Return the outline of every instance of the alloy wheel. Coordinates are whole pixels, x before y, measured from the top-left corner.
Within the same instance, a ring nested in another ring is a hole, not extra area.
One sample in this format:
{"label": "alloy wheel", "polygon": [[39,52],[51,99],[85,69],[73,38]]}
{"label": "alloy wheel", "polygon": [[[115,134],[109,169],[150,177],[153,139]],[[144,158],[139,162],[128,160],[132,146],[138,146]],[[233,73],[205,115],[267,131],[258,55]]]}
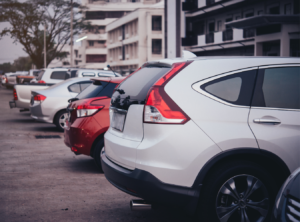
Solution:
{"label": "alloy wheel", "polygon": [[64,129],[65,125],[66,127],[66,122],[68,118],[68,113],[63,113],[59,118],[59,124],[62,129]]}
{"label": "alloy wheel", "polygon": [[231,178],[225,182],[219,191],[217,196],[216,205],[216,212],[220,222],[232,222],[236,221],[245,222],[262,222],[267,216],[269,212],[269,195],[267,190],[264,184],[260,180],[253,176],[249,175],[240,175]]}

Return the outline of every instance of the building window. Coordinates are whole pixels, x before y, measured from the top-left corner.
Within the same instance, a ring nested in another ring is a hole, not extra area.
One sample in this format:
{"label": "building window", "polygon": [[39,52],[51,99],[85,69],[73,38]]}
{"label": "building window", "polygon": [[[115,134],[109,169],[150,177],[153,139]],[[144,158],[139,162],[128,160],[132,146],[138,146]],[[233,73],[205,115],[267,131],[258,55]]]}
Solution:
{"label": "building window", "polygon": [[162,17],[160,16],[152,16],[152,30],[155,31],[161,31],[162,29]]}
{"label": "building window", "polygon": [[280,10],[279,5],[276,5],[269,7],[269,11],[268,9],[269,13],[270,14],[280,14]]}
{"label": "building window", "polygon": [[87,11],[86,14],[86,19],[91,20],[103,19],[108,18],[119,18],[123,16],[126,12],[127,11],[110,11],[104,12],[106,11]]}
{"label": "building window", "polygon": [[160,39],[152,39],[152,53],[155,54],[161,54],[162,52],[162,40]]}
{"label": "building window", "polygon": [[221,20],[217,22],[217,31],[221,31],[222,29],[222,21]]}
{"label": "building window", "polygon": [[241,19],[241,16],[239,15],[235,17],[235,20],[237,20]]}
{"label": "building window", "polygon": [[246,11],[244,14],[245,19],[246,18],[254,16],[254,11],[252,10],[248,10],[250,11]]}
{"label": "building window", "polygon": [[287,15],[291,15],[292,13],[291,4],[285,4],[284,11],[286,16]]}
{"label": "building window", "polygon": [[89,45],[90,46],[94,46],[94,41],[88,41]]}
{"label": "building window", "polygon": [[86,55],[86,63],[101,63],[106,62],[106,55]]}
{"label": "building window", "polygon": [[208,32],[211,33],[215,32],[215,21],[209,21],[208,26]]}
{"label": "building window", "polygon": [[257,13],[257,15],[263,15],[263,13],[264,15],[263,10],[259,10]]}

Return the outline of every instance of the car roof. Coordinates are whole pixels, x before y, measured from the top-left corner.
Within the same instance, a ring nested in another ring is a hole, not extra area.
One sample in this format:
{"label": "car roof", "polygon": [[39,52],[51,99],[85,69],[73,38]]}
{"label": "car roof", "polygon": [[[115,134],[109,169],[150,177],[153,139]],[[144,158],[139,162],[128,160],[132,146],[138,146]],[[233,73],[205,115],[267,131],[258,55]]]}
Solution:
{"label": "car roof", "polygon": [[92,81],[100,81],[109,82],[116,83],[120,83],[126,78],[124,77],[94,77],[96,78],[91,78]]}

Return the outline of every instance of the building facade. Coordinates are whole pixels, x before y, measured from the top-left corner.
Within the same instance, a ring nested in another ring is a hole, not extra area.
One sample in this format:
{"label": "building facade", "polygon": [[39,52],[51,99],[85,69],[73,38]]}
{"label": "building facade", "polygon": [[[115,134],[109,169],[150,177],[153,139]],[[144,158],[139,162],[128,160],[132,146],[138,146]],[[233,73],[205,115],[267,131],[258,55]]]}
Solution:
{"label": "building facade", "polygon": [[138,8],[149,7],[147,6],[155,4],[161,0],[82,0],[81,3],[85,7],[84,11],[84,15],[88,22],[90,22],[90,28],[81,33],[80,38],[85,37],[85,39],[81,41],[81,46],[79,50],[79,56],[78,60],[75,60],[75,64],[82,68],[88,68],[103,69],[107,64],[107,39],[106,26],[110,23],[132,11]]}
{"label": "building facade", "polygon": [[164,3],[162,0],[161,2],[149,7],[137,9],[132,12],[127,14],[121,18],[114,21],[106,26],[106,29],[108,37],[107,47],[108,53],[107,63],[116,71],[122,74],[128,74],[134,71],[144,63],[148,61],[156,60],[165,58],[164,57]]}
{"label": "building facade", "polygon": [[[47,67],[47,68],[64,67],[70,67],[71,65],[70,47],[71,46],[67,44],[62,48],[62,52],[66,52],[67,56],[65,58],[59,59],[56,58],[53,60],[51,62]],[[80,61],[79,55],[79,51],[80,47],[77,45],[73,45],[73,67],[78,67],[78,61]]]}
{"label": "building facade", "polygon": [[182,40],[182,45],[188,50],[194,53],[198,56],[283,56],[287,57],[292,56],[300,57],[300,9],[299,0],[186,0],[182,5],[182,9],[185,13],[185,36]]}

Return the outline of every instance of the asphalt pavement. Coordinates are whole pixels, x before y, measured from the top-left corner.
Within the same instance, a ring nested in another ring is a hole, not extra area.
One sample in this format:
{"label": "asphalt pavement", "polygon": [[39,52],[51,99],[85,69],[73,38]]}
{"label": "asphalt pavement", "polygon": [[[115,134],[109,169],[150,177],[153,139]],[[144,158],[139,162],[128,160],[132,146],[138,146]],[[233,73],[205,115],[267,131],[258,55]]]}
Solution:
{"label": "asphalt pavement", "polygon": [[[10,109],[8,102],[13,99],[13,91],[0,86],[0,222],[13,221],[73,221],[109,221],[113,222],[124,221],[142,221],[149,222],[172,221],[192,221],[181,209],[162,207],[146,211],[130,211],[129,201],[135,198],[120,191],[109,183],[103,174],[98,172],[92,158],[82,155],[77,156],[71,152],[69,148],[65,146],[62,133],[58,132],[53,124],[37,122],[30,117],[30,112],[19,112],[19,109]],[[36,139],[36,135],[58,135],[62,138]]]}

